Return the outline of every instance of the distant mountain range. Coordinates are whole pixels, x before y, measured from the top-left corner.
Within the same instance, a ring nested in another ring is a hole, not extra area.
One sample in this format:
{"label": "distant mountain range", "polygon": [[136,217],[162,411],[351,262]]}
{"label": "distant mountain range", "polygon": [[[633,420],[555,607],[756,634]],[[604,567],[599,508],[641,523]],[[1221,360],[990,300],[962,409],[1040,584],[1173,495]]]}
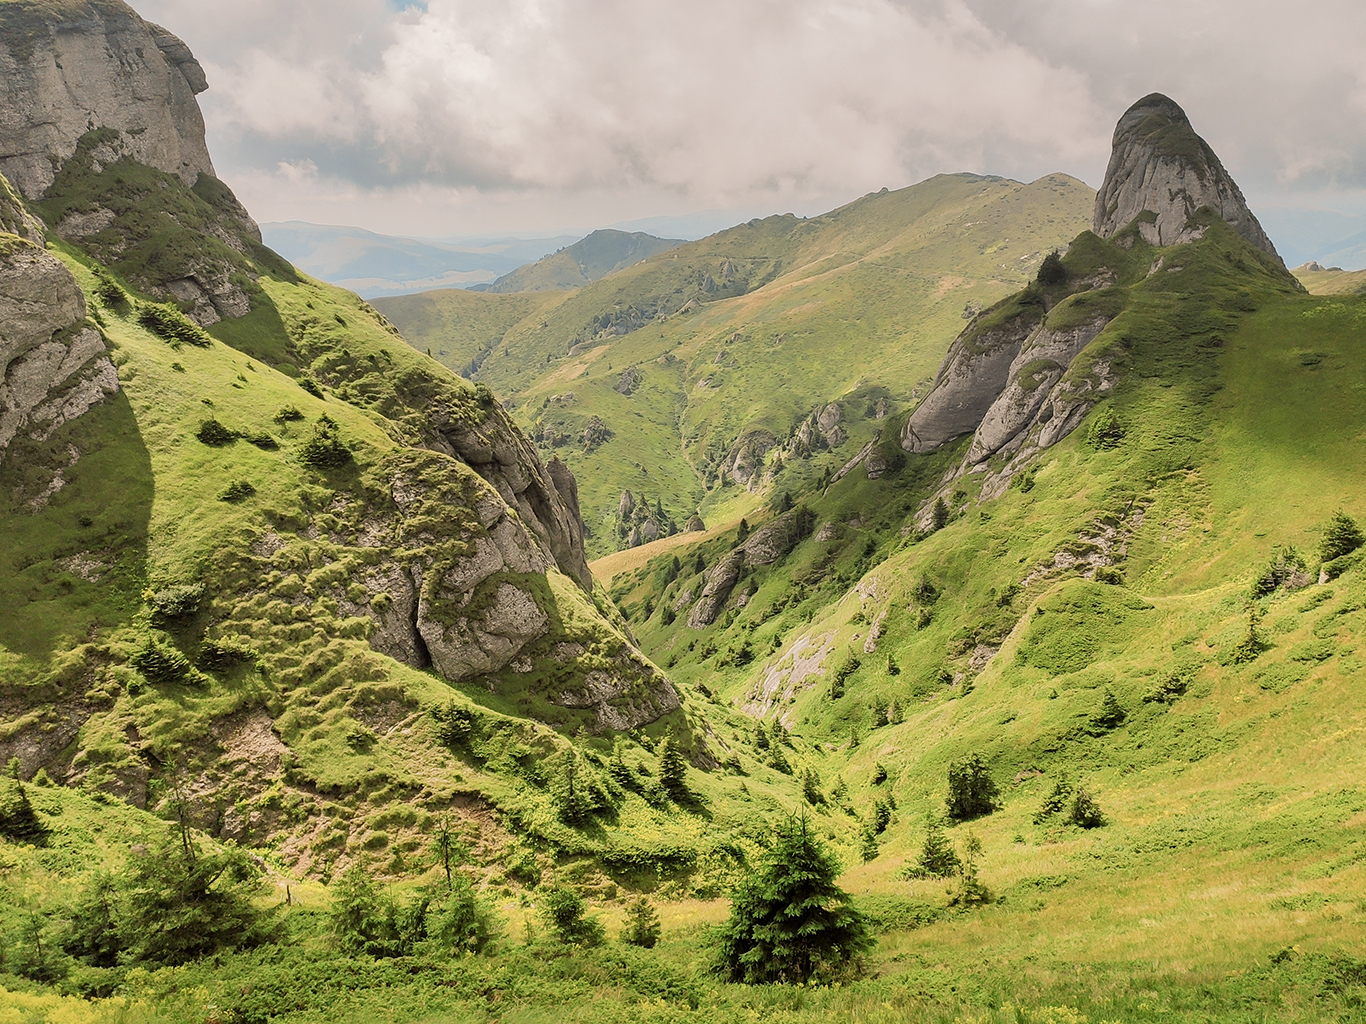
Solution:
{"label": "distant mountain range", "polygon": [[491,283],[517,269],[578,241],[578,235],[564,235],[541,238],[475,237],[440,240],[421,240],[385,235],[354,227],[321,225],[292,221],[262,224],[262,235],[267,245],[311,275],[352,290],[367,298],[413,293],[436,288],[462,288]]}
{"label": "distant mountain range", "polygon": [[641,232],[630,233],[612,229],[602,229],[594,232],[574,244],[505,275],[487,287],[488,291],[503,293],[562,290],[579,288],[683,243],[683,239],[665,239]]}

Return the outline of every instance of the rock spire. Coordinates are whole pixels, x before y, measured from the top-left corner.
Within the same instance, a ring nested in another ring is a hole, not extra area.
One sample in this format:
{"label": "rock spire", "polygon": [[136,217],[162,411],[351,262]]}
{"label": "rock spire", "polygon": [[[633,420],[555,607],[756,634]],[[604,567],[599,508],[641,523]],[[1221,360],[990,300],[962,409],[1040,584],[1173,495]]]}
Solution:
{"label": "rock spire", "polygon": [[1190,216],[1202,207],[1209,206],[1248,241],[1274,257],[1277,251],[1248,207],[1242,193],[1209,145],[1196,134],[1182,108],[1168,97],[1155,92],[1132,105],[1119,120],[1114,133],[1112,153],[1103,184],[1097,196],[1093,231],[1103,239],[1117,234],[1146,212],[1153,216],[1140,219],[1139,230],[1143,238],[1154,246],[1166,246],[1199,238],[1203,230],[1187,226]]}

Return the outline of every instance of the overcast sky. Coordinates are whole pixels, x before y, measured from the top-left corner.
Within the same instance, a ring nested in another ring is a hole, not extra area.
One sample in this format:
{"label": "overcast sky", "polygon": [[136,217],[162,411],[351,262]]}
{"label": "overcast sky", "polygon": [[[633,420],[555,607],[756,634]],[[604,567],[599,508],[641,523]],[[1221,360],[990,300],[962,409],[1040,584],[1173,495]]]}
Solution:
{"label": "overcast sky", "polygon": [[1366,215],[1366,2],[1352,0],[1035,0],[427,0],[133,0],[140,12],[186,39],[205,67],[211,87],[201,98],[217,170],[261,221],[296,219],[420,235],[563,231],[661,215],[714,211],[741,217],[774,212],[816,213],[883,186],[896,189],[936,173],[967,170],[1028,180],[1059,169],[1099,186],[1115,121],[1131,102],[1151,91],[1165,92],[1182,105],[1267,222],[1288,208]]}

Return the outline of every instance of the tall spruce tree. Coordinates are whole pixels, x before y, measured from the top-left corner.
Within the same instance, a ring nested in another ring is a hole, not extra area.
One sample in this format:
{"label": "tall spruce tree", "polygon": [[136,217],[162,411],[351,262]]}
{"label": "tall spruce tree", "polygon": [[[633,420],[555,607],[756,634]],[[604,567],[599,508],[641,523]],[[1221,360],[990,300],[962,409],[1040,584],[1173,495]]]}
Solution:
{"label": "tall spruce tree", "polygon": [[686,761],[670,735],[666,736],[659,747],[659,781],[670,797],[679,800],[685,799],[690,795],[686,783]]}
{"label": "tall spruce tree", "polygon": [[873,944],[862,915],[851,905],[851,897],[835,883],[840,865],[813,833],[805,816],[791,818],[778,827],[777,843],[760,866],[733,892],[731,917],[719,932],[718,970],[730,981],[752,984],[775,983],[804,984],[810,981],[831,981],[856,973],[862,956]]}

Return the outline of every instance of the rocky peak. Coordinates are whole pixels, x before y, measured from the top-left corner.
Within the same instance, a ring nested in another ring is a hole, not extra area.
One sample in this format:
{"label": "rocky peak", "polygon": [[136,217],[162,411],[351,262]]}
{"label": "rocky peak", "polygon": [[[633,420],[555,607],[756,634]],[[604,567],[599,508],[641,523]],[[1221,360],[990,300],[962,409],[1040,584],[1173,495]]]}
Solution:
{"label": "rocky peak", "polygon": [[195,95],[208,87],[204,72],[185,44],[167,30],[147,22],[121,0],[11,0],[0,5],[0,73],[7,86],[7,99],[0,113],[0,170],[27,199],[40,199],[53,182],[56,170],[75,154],[78,141],[94,126],[119,132],[119,149],[146,165],[181,177],[190,186],[204,173],[214,174],[206,145],[204,123]]}
{"label": "rocky peak", "polygon": [[1102,238],[1112,237],[1140,218],[1138,228],[1143,238],[1152,245],[1165,246],[1193,240],[1203,233],[1201,228],[1188,226],[1189,219],[1200,207],[1209,206],[1251,243],[1271,255],[1277,256],[1274,246],[1247,205],[1240,190],[1207,143],[1196,134],[1182,108],[1165,95],[1154,93],[1138,101],[1118,120],[1113,139],[1113,149],[1102,188],[1097,195],[1093,231]]}

